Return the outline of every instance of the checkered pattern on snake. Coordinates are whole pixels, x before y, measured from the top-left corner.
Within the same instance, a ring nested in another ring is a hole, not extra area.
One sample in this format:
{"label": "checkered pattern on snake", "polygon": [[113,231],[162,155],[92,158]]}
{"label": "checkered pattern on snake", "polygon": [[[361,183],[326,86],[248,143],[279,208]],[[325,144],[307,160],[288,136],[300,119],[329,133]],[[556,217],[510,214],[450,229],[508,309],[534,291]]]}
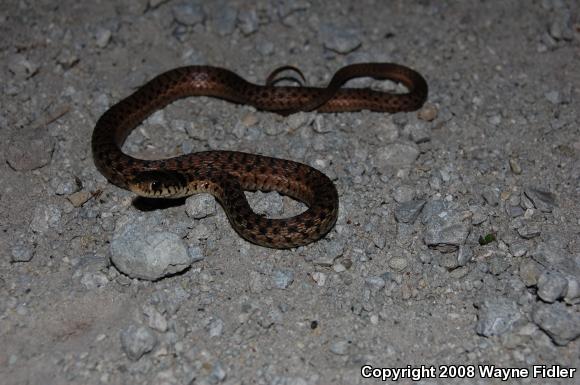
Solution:
{"label": "checkered pattern on snake", "polygon": [[[226,69],[209,66],[191,66],[173,69],[156,77],[106,111],[97,122],[92,137],[92,152],[96,167],[111,183],[145,197],[160,198],[177,198],[203,192],[211,193],[222,206],[233,228],[245,239],[256,244],[273,248],[290,248],[308,244],[324,236],[334,225],[338,216],[339,201],[337,191],[332,181],[323,173],[307,165],[293,161],[234,151],[205,151],[159,160],[143,160],[132,157],[122,152],[121,148],[129,133],[151,114],[177,99],[189,96],[211,96],[235,103],[251,105],[258,109],[286,115],[299,111],[338,112],[369,110],[383,112],[413,111],[422,106],[428,95],[427,84],[421,75],[405,66],[389,63],[362,63],[346,66],[336,72],[327,87],[291,86],[276,86],[269,80],[266,85],[255,85]],[[305,203],[309,208],[298,216],[282,219],[269,219],[253,212],[244,195],[244,191],[276,191]],[[403,83],[408,89],[407,93],[395,94],[368,89],[342,87],[347,80],[358,77],[369,77],[394,80]]]}

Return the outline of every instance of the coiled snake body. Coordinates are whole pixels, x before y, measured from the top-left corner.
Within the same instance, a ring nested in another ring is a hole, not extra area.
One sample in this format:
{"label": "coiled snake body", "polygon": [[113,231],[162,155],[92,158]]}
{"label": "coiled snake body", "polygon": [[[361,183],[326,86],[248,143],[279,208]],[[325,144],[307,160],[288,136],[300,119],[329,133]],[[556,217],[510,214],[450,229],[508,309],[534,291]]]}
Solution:
{"label": "coiled snake body", "polygon": [[[326,88],[300,86],[296,87],[275,86],[270,81],[263,86],[250,83],[229,70],[207,66],[192,66],[173,69],[154,78],[131,95],[114,105],[102,115],[96,124],[92,137],[92,151],[96,167],[111,183],[145,197],[162,198],[177,198],[203,192],[209,192],[220,202],[233,228],[244,238],[259,245],[275,248],[289,248],[304,245],[323,237],[333,226],[338,214],[338,193],[332,181],[323,173],[307,165],[292,161],[235,151],[213,151],[199,152],[161,160],[147,160],[137,159],[122,152],[121,148],[129,133],[154,111],[179,98],[190,96],[211,96],[285,115],[299,111],[337,112],[367,110],[388,112],[411,111],[420,108],[426,99],[428,91],[426,82],[420,74],[404,66],[388,63],[365,63],[346,66],[336,72]],[[270,219],[254,213],[246,199],[243,191],[276,191],[305,203],[309,209],[295,217],[283,219]],[[370,77],[401,82],[408,88],[408,93],[394,94],[359,88],[340,88],[346,81],[358,77]]]}

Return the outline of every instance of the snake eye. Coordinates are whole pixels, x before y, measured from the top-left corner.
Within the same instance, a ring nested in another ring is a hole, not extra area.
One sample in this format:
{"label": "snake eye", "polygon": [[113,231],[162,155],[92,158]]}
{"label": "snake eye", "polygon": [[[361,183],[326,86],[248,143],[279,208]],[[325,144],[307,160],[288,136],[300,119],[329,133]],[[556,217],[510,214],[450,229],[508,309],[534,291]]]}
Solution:
{"label": "snake eye", "polygon": [[162,186],[162,183],[158,181],[152,181],[149,186],[152,191],[157,191],[161,190]]}

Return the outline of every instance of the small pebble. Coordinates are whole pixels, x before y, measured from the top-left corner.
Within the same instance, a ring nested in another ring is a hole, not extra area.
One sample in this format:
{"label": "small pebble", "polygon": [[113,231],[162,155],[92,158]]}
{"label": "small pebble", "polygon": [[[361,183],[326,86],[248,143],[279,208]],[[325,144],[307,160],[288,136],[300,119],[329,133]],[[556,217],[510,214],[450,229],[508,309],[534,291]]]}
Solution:
{"label": "small pebble", "polygon": [[546,99],[551,103],[555,105],[557,105],[561,103],[561,99],[560,94],[559,92],[554,90],[546,93],[545,94]]}
{"label": "small pebble", "polygon": [[143,307],[143,313],[147,316],[148,322],[148,326],[153,329],[163,333],[167,331],[168,327],[168,322],[165,316],[161,313],[153,306],[148,305]]}
{"label": "small pebble", "polygon": [[332,266],[333,270],[338,273],[340,273],[345,271],[348,269],[341,263],[337,263],[333,265]]}
{"label": "small pebble", "polygon": [[317,247],[320,251],[317,257],[312,262],[316,265],[320,266],[329,267],[333,265],[336,259],[343,255],[345,248],[344,242],[337,241],[333,242],[322,243]]}
{"label": "small pebble", "polygon": [[214,363],[212,367],[212,371],[210,377],[210,384],[213,384],[222,382],[226,379],[227,375],[227,373],[220,362],[219,361]]}
{"label": "small pebble", "polygon": [[11,262],[29,262],[33,257],[34,248],[30,246],[25,244],[19,244],[12,247],[11,252]]}
{"label": "small pebble", "polygon": [[571,21],[572,15],[569,9],[565,9],[564,7],[560,7],[560,9],[552,15],[553,20],[548,27],[548,32],[552,38],[558,41],[563,40],[572,40],[574,33],[572,30],[572,23]]}
{"label": "small pebble", "polygon": [[273,54],[275,46],[272,42],[268,41],[260,40],[256,45],[256,50],[260,55],[265,56],[269,56]]}
{"label": "small pebble", "polygon": [[435,105],[428,103],[427,103],[418,111],[418,115],[419,119],[430,122],[437,118],[438,112],[438,110]]}
{"label": "small pebble", "polygon": [[431,140],[431,131],[427,124],[421,122],[417,122],[409,125],[404,129],[409,131],[410,137],[413,142],[418,144],[427,142]]}
{"label": "small pebble", "polygon": [[514,301],[500,297],[490,299],[486,299],[481,303],[477,304],[478,312],[478,322],[476,326],[476,330],[477,334],[487,337],[504,334],[510,331],[516,323],[524,319],[517,305]]}
{"label": "small pebble", "polygon": [[258,29],[259,26],[257,12],[253,9],[246,11],[241,11],[238,16],[239,26],[241,32],[246,36],[255,33]]}
{"label": "small pebble", "polygon": [[520,257],[525,256],[528,250],[528,247],[525,241],[515,241],[511,243],[510,242],[509,249],[511,254],[515,257]]}
{"label": "small pebble", "polygon": [[564,297],[564,301],[568,304],[572,305],[576,305],[580,303],[580,285],[579,278],[575,277],[567,276],[567,288],[566,293]]}
{"label": "small pebble", "polygon": [[378,291],[384,288],[386,284],[385,279],[380,276],[370,276],[365,279],[365,281],[366,285],[370,287],[373,291]]}
{"label": "small pebble", "polygon": [[564,276],[556,271],[545,270],[540,276],[537,283],[538,289],[538,296],[543,300],[548,303],[552,303],[559,299],[563,297],[567,290],[568,282]]}
{"label": "small pebble", "polygon": [[498,126],[502,121],[502,119],[501,115],[497,114],[494,114],[488,117],[488,123],[494,126]]}
{"label": "small pebble", "polygon": [[490,187],[484,187],[482,192],[481,194],[483,198],[488,205],[493,206],[493,207],[498,206],[500,198],[500,192],[498,188]]}
{"label": "small pebble", "polygon": [[564,303],[555,303],[553,304],[538,304],[532,314],[533,321],[544,331],[548,334],[557,345],[562,346],[566,345],[580,336],[580,313],[569,311]]}
{"label": "small pebble", "polygon": [[498,255],[496,252],[494,256],[489,257],[489,272],[494,275],[498,276],[508,270],[511,265],[509,260],[504,254]]}
{"label": "small pebble", "polygon": [[514,174],[519,175],[522,173],[522,170],[519,164],[516,159],[510,157],[509,162],[511,170]]}
{"label": "small pebble", "polygon": [[217,211],[217,204],[215,198],[209,194],[198,194],[190,196],[186,199],[185,206],[185,210],[188,216],[195,219],[200,219],[215,215]]}
{"label": "small pebble", "polygon": [[217,2],[218,8],[212,23],[214,29],[219,36],[224,36],[231,35],[235,29],[238,16],[238,11],[232,4],[224,3]]}
{"label": "small pebble", "polygon": [[190,258],[192,263],[198,262],[205,259],[205,256],[201,247],[195,245],[191,245],[193,246],[188,247],[188,254]]}
{"label": "small pebble", "polygon": [[531,187],[524,188],[525,195],[531,200],[536,208],[541,211],[548,213],[552,211],[556,204],[555,200],[556,200],[555,196],[552,192],[545,191]]}
{"label": "small pebble", "polygon": [[223,320],[219,318],[212,318],[209,323],[207,327],[208,332],[210,337],[218,337],[222,335],[223,334],[224,324]]}
{"label": "small pebble", "polygon": [[450,278],[457,281],[462,279],[469,273],[469,269],[465,266],[460,266],[451,270],[449,274]]}
{"label": "small pebble", "polygon": [[187,26],[191,26],[203,23],[206,18],[206,14],[202,6],[198,1],[194,2],[189,1],[185,1],[175,5],[172,7],[172,11],[174,19],[179,23]]}
{"label": "small pebble", "polygon": [[324,286],[326,282],[327,276],[325,273],[319,272],[315,272],[311,274],[312,279],[316,282],[318,286]]}
{"label": "small pebble", "polygon": [[405,185],[401,185],[396,188],[393,192],[393,197],[396,202],[401,203],[408,202],[412,201],[415,197],[416,191],[416,189],[410,186]]}
{"label": "small pebble", "polygon": [[394,167],[396,168],[410,165],[415,162],[419,154],[419,150],[416,144],[412,142],[394,142],[378,149],[378,153],[373,160],[376,164],[379,170],[387,170]]}
{"label": "small pebble", "polygon": [[370,124],[374,125],[369,129],[377,133],[377,138],[382,142],[387,143],[391,143],[396,141],[399,137],[399,128],[393,119],[390,115],[386,117],[380,117],[376,119],[377,120]]}
{"label": "small pebble", "polygon": [[85,272],[82,276],[80,282],[82,286],[89,290],[94,290],[99,288],[104,287],[109,283],[109,279],[106,275],[99,271],[92,271],[90,272]]}
{"label": "small pebble", "polygon": [[145,354],[153,350],[157,343],[157,337],[149,328],[141,326],[131,325],[120,333],[121,345],[128,358],[134,361],[138,360]]}
{"label": "small pebble", "polygon": [[469,209],[472,211],[471,224],[475,226],[478,226],[485,222],[488,218],[488,216],[486,212],[480,207],[477,207],[473,208],[473,207]]}
{"label": "small pebble", "polygon": [[311,113],[305,112],[299,112],[289,116],[284,122],[285,127],[287,128],[283,131],[288,131],[292,132],[297,130],[303,127],[306,127],[313,123],[315,119],[315,115]]}
{"label": "small pebble", "polygon": [[273,279],[274,281],[275,286],[280,289],[286,289],[291,285],[294,280],[294,273],[292,270],[286,269],[284,270],[279,270],[275,271]]}
{"label": "small pebble", "polygon": [[71,202],[71,204],[75,207],[80,207],[90,199],[91,199],[92,195],[90,192],[84,190],[73,193],[66,198]]}
{"label": "small pebble", "polygon": [[8,69],[18,78],[22,79],[26,79],[36,75],[40,67],[39,65],[33,62],[21,54],[12,55],[8,61]]}
{"label": "small pebble", "polygon": [[332,125],[328,124],[325,124],[324,116],[322,115],[318,115],[314,118],[313,127],[314,131],[318,133],[324,133],[331,132],[333,129]]}
{"label": "small pebble", "polygon": [[436,190],[437,191],[441,190],[442,185],[442,181],[438,176],[434,175],[429,178],[429,186],[432,190]]}
{"label": "small pebble", "polygon": [[55,194],[60,195],[69,195],[73,193],[77,190],[77,185],[73,177],[67,175],[66,177],[58,177],[51,179],[51,185],[55,190]]}
{"label": "small pebble", "polygon": [[257,191],[256,192],[247,196],[250,205],[257,214],[264,215],[267,217],[275,217],[280,216],[284,211],[284,201],[283,196],[276,192],[263,193],[265,192]]}
{"label": "small pebble", "polygon": [[299,0],[293,0],[289,1],[282,1],[278,2],[277,7],[277,11],[279,16],[283,19],[299,11],[306,11],[310,6],[309,1]]}
{"label": "small pebble", "polygon": [[49,228],[53,228],[57,227],[60,222],[61,218],[61,210],[57,206],[53,205],[46,205],[40,204],[35,207],[32,220],[30,226],[32,230],[38,233],[43,233],[48,232]]}
{"label": "small pebble", "polygon": [[531,239],[536,237],[540,235],[541,232],[538,226],[534,224],[529,224],[531,225],[525,225],[517,229],[518,234],[523,238],[526,239]]}
{"label": "small pebble", "polygon": [[155,9],[160,6],[160,5],[165,3],[169,1],[170,0],[149,0],[148,2],[149,6],[151,9]]}
{"label": "small pebble", "polygon": [[523,216],[524,214],[524,210],[519,206],[513,206],[508,204],[507,206],[506,204],[506,213],[510,218],[514,218]]}
{"label": "small pebble", "polygon": [[259,122],[259,118],[257,114],[253,113],[249,113],[245,115],[244,116],[241,121],[244,126],[248,128],[255,126]]}
{"label": "small pebble", "polygon": [[465,240],[469,234],[470,230],[470,226],[461,221],[460,217],[449,216],[445,218],[437,217],[428,222],[424,234],[424,240],[427,245],[438,249],[443,252],[449,252],[457,250],[459,246],[465,243]]}
{"label": "small pebble", "polygon": [[473,258],[473,252],[471,248],[465,245],[463,245],[459,247],[457,257],[457,262],[458,266],[464,266],[468,264]]}
{"label": "small pebble", "polygon": [[398,257],[394,257],[389,260],[389,267],[395,271],[398,272],[402,271],[407,268],[408,264],[408,260],[406,258]]}
{"label": "small pebble", "polygon": [[97,47],[101,48],[105,48],[109,43],[111,40],[112,34],[110,30],[109,29],[105,29],[99,28],[96,33],[95,36],[95,40]]}
{"label": "small pebble", "polygon": [[6,151],[6,162],[14,169],[18,171],[29,171],[41,168],[49,164],[52,158],[54,147],[54,143],[52,139],[42,132],[31,137],[23,136],[12,142]]}
{"label": "small pebble", "polygon": [[415,222],[421,211],[426,202],[425,200],[415,200],[401,203],[397,206],[394,213],[395,218],[398,222],[409,223],[411,224]]}
{"label": "small pebble", "polygon": [[333,353],[337,355],[346,355],[352,342],[344,340],[340,340],[332,343],[329,350]]}
{"label": "small pebble", "polygon": [[532,201],[522,192],[522,193],[520,196],[520,200],[522,208],[523,208],[526,210],[534,210],[535,208],[535,207]]}
{"label": "small pebble", "polygon": [[191,239],[197,241],[205,240],[209,238],[213,235],[215,235],[215,231],[211,228],[207,226],[202,222],[199,222],[194,225],[191,231],[187,237]]}
{"label": "small pebble", "polygon": [[319,30],[324,47],[339,54],[347,54],[355,50],[360,47],[362,43],[360,39],[358,30],[350,28],[336,27],[328,24],[322,26]]}

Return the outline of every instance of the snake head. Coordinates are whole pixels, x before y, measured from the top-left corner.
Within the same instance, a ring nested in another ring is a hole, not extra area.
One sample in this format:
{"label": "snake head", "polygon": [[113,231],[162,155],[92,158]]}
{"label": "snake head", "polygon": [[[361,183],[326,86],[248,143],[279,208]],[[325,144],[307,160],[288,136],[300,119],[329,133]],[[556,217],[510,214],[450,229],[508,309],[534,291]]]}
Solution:
{"label": "snake head", "polygon": [[136,174],[128,184],[130,190],[140,196],[150,198],[180,198],[189,195],[187,189],[187,177],[181,173],[173,171],[143,171]]}

